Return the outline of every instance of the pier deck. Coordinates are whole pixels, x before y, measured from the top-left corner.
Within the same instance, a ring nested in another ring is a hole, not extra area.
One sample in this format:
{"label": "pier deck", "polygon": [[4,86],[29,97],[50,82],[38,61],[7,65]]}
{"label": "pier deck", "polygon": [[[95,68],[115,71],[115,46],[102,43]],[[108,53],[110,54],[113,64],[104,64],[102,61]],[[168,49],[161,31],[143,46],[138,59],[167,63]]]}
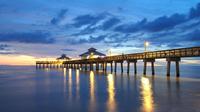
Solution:
{"label": "pier deck", "polygon": [[108,56],[101,58],[83,59],[79,60],[61,61],[63,62],[57,61],[37,61],[36,63],[36,67],[39,68],[56,66],[57,67],[76,68],[81,68],[87,70],[89,64],[90,66],[90,70],[93,70],[93,66],[95,63],[96,67],[96,70],[100,70],[100,65],[105,72],[107,69],[107,64],[109,63],[111,66],[111,72],[113,72],[113,62],[114,64],[114,71],[115,73],[117,69],[117,63],[120,63],[121,65],[121,72],[123,72],[123,62],[126,61],[127,61],[127,73],[129,73],[129,71],[130,63],[134,63],[134,72],[136,75],[137,71],[137,60],[143,60],[144,64],[144,69],[143,74],[146,75],[146,73],[147,63],[150,62],[151,64],[152,71],[152,75],[156,74],[155,73],[154,64],[156,59],[161,59],[165,58],[167,62],[167,76],[170,76],[170,70],[171,62],[175,62],[176,66],[176,76],[178,77],[180,76],[179,63],[181,60],[181,58],[188,57],[199,57],[200,55],[200,47],[193,47],[189,48],[186,48],[174,49],[155,51],[139,53],[125,54],[112,56]]}

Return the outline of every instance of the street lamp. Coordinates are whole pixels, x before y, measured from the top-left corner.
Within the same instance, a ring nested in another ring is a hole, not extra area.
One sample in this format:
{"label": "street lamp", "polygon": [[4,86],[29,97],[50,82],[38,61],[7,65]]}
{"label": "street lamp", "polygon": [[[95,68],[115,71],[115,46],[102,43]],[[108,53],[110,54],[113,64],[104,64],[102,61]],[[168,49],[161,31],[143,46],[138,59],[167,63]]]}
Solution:
{"label": "street lamp", "polygon": [[111,53],[111,49],[108,49],[107,52],[108,56],[109,56],[113,55]]}
{"label": "street lamp", "polygon": [[149,46],[149,42],[147,41],[145,41],[144,44],[144,51],[147,52],[147,47]]}

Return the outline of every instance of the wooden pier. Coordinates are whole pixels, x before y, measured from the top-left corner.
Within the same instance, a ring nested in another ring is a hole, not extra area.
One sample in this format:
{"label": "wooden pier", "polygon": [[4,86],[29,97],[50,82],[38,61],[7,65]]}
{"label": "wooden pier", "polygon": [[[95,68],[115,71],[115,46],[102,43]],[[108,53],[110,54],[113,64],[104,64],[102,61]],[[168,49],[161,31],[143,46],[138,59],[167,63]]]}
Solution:
{"label": "wooden pier", "polygon": [[180,76],[179,63],[181,60],[181,58],[188,57],[200,57],[200,47],[193,47],[189,48],[184,48],[176,49],[164,50],[147,52],[139,53],[127,54],[111,56],[107,56],[102,58],[84,59],[79,60],[61,61],[63,62],[55,61],[38,61],[36,62],[36,66],[37,68],[41,68],[50,67],[48,68],[55,67],[53,68],[59,67],[63,67],[67,68],[78,69],[80,68],[87,71],[89,65],[89,70],[94,70],[94,64],[96,68],[96,71],[100,70],[101,67],[103,71],[107,71],[107,65],[110,64],[111,70],[112,73],[113,71],[113,62],[114,64],[114,71],[116,74],[117,70],[117,65],[120,64],[121,66],[121,72],[124,72],[123,69],[124,68],[123,63],[125,60],[127,63],[127,72],[129,75],[130,69],[130,63],[134,63],[134,73],[137,74],[137,64],[138,60],[143,60],[144,64],[143,74],[146,75],[147,65],[147,63],[151,63],[152,75],[156,74],[155,73],[154,62],[155,64],[156,59],[161,59],[165,58],[167,63],[167,71],[166,75],[169,76],[170,76],[170,74],[171,62],[175,62],[176,68],[176,76],[178,77]]}

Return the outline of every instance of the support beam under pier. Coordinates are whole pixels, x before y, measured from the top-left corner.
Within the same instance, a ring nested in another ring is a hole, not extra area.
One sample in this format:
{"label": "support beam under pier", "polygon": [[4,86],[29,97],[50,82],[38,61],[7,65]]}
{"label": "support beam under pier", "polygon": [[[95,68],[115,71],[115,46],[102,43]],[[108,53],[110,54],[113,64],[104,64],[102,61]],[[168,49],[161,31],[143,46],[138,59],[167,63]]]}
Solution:
{"label": "support beam under pier", "polygon": [[176,70],[176,77],[179,77],[180,76],[179,63],[181,60],[181,58],[179,57],[175,57],[173,58],[168,58],[166,59],[167,63],[167,76],[170,76],[170,74],[171,62],[175,62]]}
{"label": "support beam under pier", "polygon": [[149,59],[145,59],[143,60],[144,64],[143,74],[146,75],[147,65],[148,62],[151,62],[152,75],[155,75],[155,70],[154,65],[155,59],[151,58],[147,58]]}
{"label": "support beam under pier", "polygon": [[105,64],[105,73],[107,70],[107,62],[103,63]]}
{"label": "support beam under pier", "polygon": [[90,71],[94,70],[93,69],[93,63],[90,63]]}
{"label": "support beam under pier", "polygon": [[99,63],[96,63],[96,71],[100,70],[99,69]]}
{"label": "support beam under pier", "polygon": [[134,73],[137,74],[137,60],[135,59],[133,60],[127,60],[127,74],[131,73],[130,72],[130,64],[133,63],[134,63]]}
{"label": "support beam under pier", "polygon": [[115,68],[114,69],[115,74],[117,70],[117,62],[114,62],[115,66],[114,65]]}
{"label": "support beam under pier", "polygon": [[113,62],[115,63],[115,74],[117,71],[117,63],[120,63],[121,67],[121,73],[123,73],[123,60],[119,60],[121,61],[117,61]]}
{"label": "support beam under pier", "polygon": [[88,64],[86,62],[85,66],[85,70],[86,72],[88,68]]}
{"label": "support beam under pier", "polygon": [[123,73],[123,62],[121,62],[121,73]]}
{"label": "support beam under pier", "polygon": [[113,62],[110,62],[111,67],[110,65],[111,69],[111,74],[113,71]]}
{"label": "support beam under pier", "polygon": [[137,74],[137,62],[138,61],[134,62],[134,73]]}

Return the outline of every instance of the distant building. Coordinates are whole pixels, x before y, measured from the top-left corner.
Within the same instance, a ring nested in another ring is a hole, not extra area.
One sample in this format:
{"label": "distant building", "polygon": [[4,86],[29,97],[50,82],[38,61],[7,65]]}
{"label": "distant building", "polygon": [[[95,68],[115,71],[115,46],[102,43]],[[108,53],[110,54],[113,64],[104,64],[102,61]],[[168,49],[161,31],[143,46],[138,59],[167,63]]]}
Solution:
{"label": "distant building", "polygon": [[78,56],[82,57],[80,58],[83,59],[89,59],[93,58],[102,57],[106,56],[106,55],[95,50],[97,49],[93,48],[89,48],[88,51]]}
{"label": "distant building", "polygon": [[57,58],[57,60],[66,61],[66,60],[70,60],[70,58],[65,55],[67,54],[62,54],[61,57]]}

